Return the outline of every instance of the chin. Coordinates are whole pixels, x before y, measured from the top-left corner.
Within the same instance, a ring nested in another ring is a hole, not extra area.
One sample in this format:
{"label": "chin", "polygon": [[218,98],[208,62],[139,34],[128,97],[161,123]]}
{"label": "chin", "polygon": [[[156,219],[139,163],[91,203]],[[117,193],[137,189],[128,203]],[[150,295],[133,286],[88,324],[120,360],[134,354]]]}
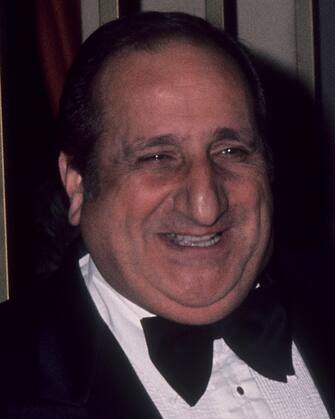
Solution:
{"label": "chin", "polygon": [[165,304],[164,306],[154,309],[154,312],[159,315],[179,323],[194,325],[204,325],[214,323],[222,319],[231,313],[236,308],[240,305],[248,293],[249,289],[248,288],[245,292],[237,293],[233,290],[222,298],[210,304],[196,304],[183,301],[183,302],[170,301],[169,304]]}
{"label": "chin", "polygon": [[187,309],[185,310],[181,310],[177,312],[172,313],[170,312],[162,313],[161,316],[178,323],[193,325],[205,325],[214,323],[220,320],[229,314],[233,310],[222,310],[216,311],[205,309]]}

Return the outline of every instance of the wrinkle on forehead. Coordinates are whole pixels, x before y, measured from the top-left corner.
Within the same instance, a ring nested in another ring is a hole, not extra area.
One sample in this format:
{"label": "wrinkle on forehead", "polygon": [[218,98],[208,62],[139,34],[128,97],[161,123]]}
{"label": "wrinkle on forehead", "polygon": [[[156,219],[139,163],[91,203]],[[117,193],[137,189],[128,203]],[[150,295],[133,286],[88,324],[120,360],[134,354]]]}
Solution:
{"label": "wrinkle on forehead", "polygon": [[[97,86],[103,101],[108,100],[106,86],[112,86],[114,90],[121,89],[125,87],[129,90],[135,88],[139,90],[142,84],[145,90],[148,82],[151,86],[165,82],[166,86],[170,85],[175,87],[182,86],[187,87],[193,84],[188,76],[189,72],[195,73],[197,71],[199,78],[203,80],[203,88],[206,88],[206,80],[209,80],[220,72],[224,79],[228,79],[231,86],[237,89],[241,89],[242,84],[244,90],[249,91],[248,87],[244,80],[244,76],[238,66],[229,56],[225,57],[210,49],[200,46],[195,46],[190,43],[177,41],[171,41],[158,50],[150,51],[141,50],[125,52],[116,57],[114,57],[106,63],[97,80]],[[169,95],[169,89],[162,89],[161,92],[157,91],[157,93],[165,96]],[[197,89],[201,90],[202,86],[198,84]],[[195,68],[195,56],[197,60]]]}

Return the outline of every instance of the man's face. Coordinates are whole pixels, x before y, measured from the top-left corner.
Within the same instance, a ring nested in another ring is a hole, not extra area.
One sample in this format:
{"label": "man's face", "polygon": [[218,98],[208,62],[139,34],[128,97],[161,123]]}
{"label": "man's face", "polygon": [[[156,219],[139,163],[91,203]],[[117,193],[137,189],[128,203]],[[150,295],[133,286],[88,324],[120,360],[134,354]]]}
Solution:
{"label": "man's face", "polygon": [[170,43],[157,52],[132,52],[107,66],[98,82],[99,94],[102,98],[104,132],[98,147],[99,193],[96,199],[84,201],[81,210],[81,226],[84,239],[96,265],[106,280],[122,294],[152,312],[177,321],[196,324],[210,323],[226,315],[238,305],[250,289],[263,262],[270,234],[271,201],[264,157],[258,141],[248,90],[237,68],[228,60],[220,59],[204,49],[187,44]]}

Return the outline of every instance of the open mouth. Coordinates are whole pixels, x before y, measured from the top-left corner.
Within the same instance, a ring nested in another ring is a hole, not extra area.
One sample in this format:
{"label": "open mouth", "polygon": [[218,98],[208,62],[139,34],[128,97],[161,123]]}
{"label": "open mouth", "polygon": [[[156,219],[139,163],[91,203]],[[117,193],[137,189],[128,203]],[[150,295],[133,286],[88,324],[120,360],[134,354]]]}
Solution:
{"label": "open mouth", "polygon": [[200,247],[205,248],[210,247],[216,245],[220,241],[222,236],[222,232],[217,233],[198,236],[189,235],[185,235],[173,233],[169,233],[164,236],[173,244],[178,246],[189,247]]}

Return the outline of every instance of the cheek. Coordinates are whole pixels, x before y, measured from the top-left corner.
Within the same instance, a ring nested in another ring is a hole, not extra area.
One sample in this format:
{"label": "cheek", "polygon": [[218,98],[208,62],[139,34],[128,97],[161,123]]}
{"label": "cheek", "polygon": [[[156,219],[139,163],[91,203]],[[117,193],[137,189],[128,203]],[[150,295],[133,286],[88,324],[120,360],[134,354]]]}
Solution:
{"label": "cheek", "polygon": [[156,231],[158,226],[157,214],[163,214],[162,208],[162,203],[166,202],[166,198],[169,193],[170,188],[165,184],[154,182],[148,177],[134,175],[126,177],[120,182],[115,183],[107,188],[104,188],[98,200],[94,206],[96,210],[95,213],[96,222],[100,225],[99,231],[113,247],[117,253],[122,246],[122,253],[130,253],[133,258],[144,250],[145,243],[152,233]]}
{"label": "cheek", "polygon": [[233,206],[237,206],[246,211],[254,212],[255,216],[262,207],[271,207],[271,194],[267,178],[262,176],[256,176],[251,174],[250,176],[246,175],[227,182],[225,186],[229,197],[229,203]]}
{"label": "cheek", "polygon": [[169,201],[169,197],[175,186],[173,182],[164,176],[142,175],[135,175],[123,182],[123,184],[114,195],[113,200],[118,200],[118,207],[120,212],[120,216],[127,219],[127,225],[135,225],[140,226],[155,214],[155,215],[161,211],[162,207],[166,207]]}
{"label": "cheek", "polygon": [[251,176],[248,180],[246,177],[244,181],[234,182],[230,182],[229,193],[229,199],[230,211],[237,226],[244,225],[244,234],[254,237],[255,244],[262,245],[262,240],[258,244],[258,240],[269,235],[269,231],[271,226],[272,212],[272,197],[267,178],[262,176]]}

